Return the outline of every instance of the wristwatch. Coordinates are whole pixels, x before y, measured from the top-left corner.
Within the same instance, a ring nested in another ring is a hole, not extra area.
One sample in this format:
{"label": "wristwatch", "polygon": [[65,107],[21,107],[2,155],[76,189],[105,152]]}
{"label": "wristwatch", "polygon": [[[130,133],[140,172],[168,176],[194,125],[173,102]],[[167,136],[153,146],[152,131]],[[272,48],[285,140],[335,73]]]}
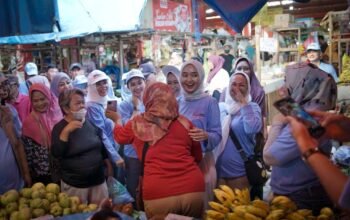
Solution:
{"label": "wristwatch", "polygon": [[312,155],[316,153],[322,153],[318,147],[314,147],[316,148],[311,148],[306,151],[302,154],[302,158],[304,161],[308,161],[306,160]]}

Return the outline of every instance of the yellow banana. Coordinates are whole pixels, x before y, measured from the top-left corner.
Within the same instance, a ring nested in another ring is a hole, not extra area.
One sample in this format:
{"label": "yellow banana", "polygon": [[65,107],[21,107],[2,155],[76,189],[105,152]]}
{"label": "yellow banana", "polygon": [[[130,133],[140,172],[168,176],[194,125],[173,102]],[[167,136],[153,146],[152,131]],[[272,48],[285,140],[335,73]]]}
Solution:
{"label": "yellow banana", "polygon": [[211,201],[210,203],[209,201],[209,206],[216,211],[223,213],[224,213],[224,214],[229,212],[230,210],[228,208],[221,204],[216,202]]}
{"label": "yellow banana", "polygon": [[235,195],[235,199],[237,199],[239,203],[239,204],[244,205],[246,205],[246,202],[243,194],[241,190],[236,188],[235,190],[234,188]]}
{"label": "yellow banana", "polygon": [[300,209],[296,211],[297,213],[305,217],[313,215],[312,214],[312,210],[306,209]]}
{"label": "yellow banana", "polygon": [[236,199],[235,198],[235,196],[234,192],[229,186],[225,185],[221,185],[219,186],[221,190],[222,190],[231,196],[232,200]]}
{"label": "yellow banana", "polygon": [[248,188],[245,188],[241,190],[243,198],[244,198],[244,202],[246,203],[243,203],[247,205],[249,204],[251,200],[250,199],[250,192]]}
{"label": "yellow banana", "polygon": [[252,205],[259,208],[263,209],[268,213],[270,209],[269,204],[264,201],[259,199],[256,199],[252,201]]}
{"label": "yellow banana", "polygon": [[216,197],[221,203],[227,207],[230,207],[230,204],[234,203],[233,202],[233,201],[229,195],[225,192],[219,189],[214,189],[214,193]]}
{"label": "yellow banana", "polygon": [[234,209],[234,213],[235,213],[239,216],[244,217],[244,216],[246,212],[246,206],[244,205],[239,205],[241,206],[236,206]]}
{"label": "yellow banana", "polygon": [[274,197],[271,203],[274,204],[276,204],[287,203],[291,201],[288,197],[284,196],[277,196],[275,197]]}
{"label": "yellow banana", "polygon": [[207,217],[217,220],[223,220],[225,218],[225,214],[219,212],[214,210],[208,210],[206,211]]}
{"label": "yellow banana", "polygon": [[334,215],[333,211],[329,207],[325,207],[320,210],[320,214],[327,215],[325,216],[332,217]]}
{"label": "yellow banana", "polygon": [[307,215],[306,220],[316,220],[316,217],[311,215],[312,216],[308,216]]}
{"label": "yellow banana", "polygon": [[305,220],[305,218],[301,215],[296,212],[293,212],[289,214],[288,213],[287,218],[289,220]]}
{"label": "yellow banana", "polygon": [[282,215],[278,213],[271,213],[264,219],[267,220],[279,220],[283,217],[283,213]]}
{"label": "yellow banana", "polygon": [[317,215],[317,220],[330,220],[330,217],[326,215],[322,214],[321,213],[318,217]]}
{"label": "yellow banana", "polygon": [[245,213],[244,218],[246,220],[263,220],[261,218],[249,213]]}
{"label": "yellow banana", "polygon": [[238,215],[235,213],[227,213],[226,215],[226,219],[229,220],[245,220],[244,217],[242,217]]}
{"label": "yellow banana", "polygon": [[246,211],[258,217],[264,218],[266,217],[268,213],[263,209],[256,207],[252,205],[249,205],[246,207]]}

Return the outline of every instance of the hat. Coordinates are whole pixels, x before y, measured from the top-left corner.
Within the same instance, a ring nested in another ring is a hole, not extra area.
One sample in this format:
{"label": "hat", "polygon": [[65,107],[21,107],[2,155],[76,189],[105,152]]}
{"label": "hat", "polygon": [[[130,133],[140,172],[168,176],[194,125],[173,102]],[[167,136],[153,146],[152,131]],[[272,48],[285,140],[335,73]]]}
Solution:
{"label": "hat", "polygon": [[314,43],[310,43],[307,47],[307,51],[310,50],[321,50],[319,43],[318,43],[312,42]]}
{"label": "hat", "polygon": [[[88,78],[84,75],[77,75],[74,80],[73,83],[73,87],[78,88],[82,88],[82,86],[80,86],[88,83]],[[86,84],[85,88],[87,86]]]}
{"label": "hat", "polygon": [[38,69],[36,64],[32,62],[28,62],[25,66],[24,70],[26,74],[31,76],[38,75]]}
{"label": "hat", "polygon": [[74,64],[71,64],[69,69],[70,69],[71,72],[74,68],[77,68],[82,69],[82,65],[79,63],[73,63]]}
{"label": "hat", "polygon": [[141,64],[139,67],[139,68],[144,75],[145,76],[147,76],[152,73],[156,73],[156,70],[154,66],[151,62],[146,62],[148,63]]}
{"label": "hat", "polygon": [[98,82],[104,80],[108,80],[108,76],[103,72],[99,70],[95,70],[91,72],[88,76],[88,85],[92,85],[97,83]]}
{"label": "hat", "polygon": [[169,74],[167,73],[172,73],[176,75],[177,77],[180,76],[180,70],[176,67],[171,65],[167,65],[163,67],[162,70],[163,74],[166,76]]}
{"label": "hat", "polygon": [[133,69],[127,73],[126,74],[126,84],[128,84],[128,83],[132,78],[139,77],[143,79],[145,79],[144,75],[140,70],[136,69]]}

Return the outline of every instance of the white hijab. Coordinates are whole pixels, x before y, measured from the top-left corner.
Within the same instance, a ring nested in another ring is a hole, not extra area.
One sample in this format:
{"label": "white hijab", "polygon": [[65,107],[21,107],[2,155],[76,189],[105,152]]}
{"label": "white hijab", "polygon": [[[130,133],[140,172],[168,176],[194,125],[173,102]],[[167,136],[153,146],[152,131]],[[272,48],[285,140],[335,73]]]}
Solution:
{"label": "white hijab", "polygon": [[[94,102],[102,105],[105,110],[107,107],[107,103],[109,99],[108,96],[108,92],[106,96],[100,96],[97,90],[96,84],[97,82],[96,83],[89,85],[88,84],[87,90],[87,94],[86,101],[89,102]],[[108,85],[108,89],[109,91],[111,86],[112,88],[112,83],[109,77],[107,79]],[[104,74],[106,73],[101,72]]]}
{"label": "white hijab", "polygon": [[232,117],[243,107],[242,104],[236,101],[231,97],[230,92],[234,77],[238,74],[244,76],[247,81],[248,89],[245,98],[248,104],[251,101],[250,88],[251,90],[249,76],[243,72],[239,72],[237,71],[232,75],[230,79],[229,84],[226,90],[225,102],[221,103],[219,103],[221,119],[222,129],[222,139],[218,146],[213,150],[215,161],[216,161],[223,151],[226,145],[227,140],[229,136],[229,131],[232,120]]}
{"label": "white hijab", "polygon": [[[204,92],[204,84],[205,72],[203,67],[201,63],[195,60],[189,60],[182,65],[180,73],[180,80],[181,90],[185,100],[189,101],[193,100],[197,100],[203,97],[207,96],[209,95]],[[182,87],[181,83],[181,79],[184,67],[188,66],[186,65],[193,65],[197,71],[199,75],[200,79],[200,85],[197,90],[192,93],[187,93]]]}

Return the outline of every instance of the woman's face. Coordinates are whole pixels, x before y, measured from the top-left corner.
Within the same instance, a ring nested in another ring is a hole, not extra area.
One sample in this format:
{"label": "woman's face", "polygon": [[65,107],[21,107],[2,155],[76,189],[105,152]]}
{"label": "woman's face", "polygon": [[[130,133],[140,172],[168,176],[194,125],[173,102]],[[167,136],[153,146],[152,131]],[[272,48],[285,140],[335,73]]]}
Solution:
{"label": "woman's face", "polygon": [[249,65],[247,61],[243,60],[239,62],[236,67],[235,71],[241,71],[245,73],[250,77],[251,75],[251,70]]}
{"label": "woman's face", "polygon": [[99,95],[99,96],[104,97],[107,95],[108,91],[108,84],[107,80],[100,80],[102,81],[98,81],[96,84],[96,88]]}
{"label": "woman's face", "polygon": [[73,94],[70,101],[69,106],[69,110],[71,110],[66,113],[68,114],[72,114],[72,112],[77,112],[82,109],[85,108],[85,101],[84,97],[78,94]]}
{"label": "woman's face", "polygon": [[132,94],[132,96],[134,96],[140,99],[141,99],[145,88],[145,80],[139,77],[134,77],[130,81],[129,80],[127,85]]}
{"label": "woman's face", "polygon": [[174,74],[172,73],[168,73],[167,77],[166,81],[167,79],[167,84],[171,87],[175,96],[178,96],[180,92],[180,85],[178,80]]}
{"label": "woman's face", "polygon": [[71,80],[66,78],[64,78],[59,82],[58,87],[58,92],[59,94],[66,90],[71,89],[72,87]]}
{"label": "woman's face", "polygon": [[182,87],[186,93],[191,94],[195,92],[200,86],[200,78],[199,74],[196,69],[193,65],[189,64],[184,67],[182,73],[181,72],[180,82]]}
{"label": "woman's face", "polygon": [[33,110],[40,113],[43,113],[47,111],[49,107],[49,100],[44,94],[39,91],[34,91],[33,90],[31,99]]}
{"label": "woman's face", "polygon": [[242,75],[240,74],[236,74],[238,75],[232,76],[234,77],[230,86],[230,95],[235,101],[239,101],[240,99],[237,97],[241,95],[241,96],[246,97],[248,91],[248,87],[246,78]]}

